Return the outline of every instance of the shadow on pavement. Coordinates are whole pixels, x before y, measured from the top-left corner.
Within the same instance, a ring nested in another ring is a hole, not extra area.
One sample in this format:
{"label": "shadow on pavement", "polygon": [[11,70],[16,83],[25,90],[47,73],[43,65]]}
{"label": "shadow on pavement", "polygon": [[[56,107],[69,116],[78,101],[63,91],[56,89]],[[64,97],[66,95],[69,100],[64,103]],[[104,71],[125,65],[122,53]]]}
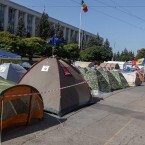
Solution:
{"label": "shadow on pavement", "polygon": [[2,142],[12,139],[22,136],[24,136],[35,132],[44,130],[50,127],[57,125],[66,121],[68,119],[61,118],[57,118],[48,114],[44,113],[44,118],[41,120],[37,120],[33,121],[32,125],[26,126],[22,126],[10,128],[6,129],[2,131]]}

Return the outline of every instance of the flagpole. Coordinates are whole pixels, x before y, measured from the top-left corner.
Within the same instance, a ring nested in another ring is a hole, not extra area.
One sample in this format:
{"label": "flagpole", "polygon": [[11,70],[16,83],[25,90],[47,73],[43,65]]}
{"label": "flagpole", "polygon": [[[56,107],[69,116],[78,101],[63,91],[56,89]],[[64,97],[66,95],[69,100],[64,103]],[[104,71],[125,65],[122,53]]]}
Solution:
{"label": "flagpole", "polygon": [[79,42],[78,46],[81,51],[81,33],[82,21],[82,9],[81,7],[80,16],[80,21],[79,34]]}

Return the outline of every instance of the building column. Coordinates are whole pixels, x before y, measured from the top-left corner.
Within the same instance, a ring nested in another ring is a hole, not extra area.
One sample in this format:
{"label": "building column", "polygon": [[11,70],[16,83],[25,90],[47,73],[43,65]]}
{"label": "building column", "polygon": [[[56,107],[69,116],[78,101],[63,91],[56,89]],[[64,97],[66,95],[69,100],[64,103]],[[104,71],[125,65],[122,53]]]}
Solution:
{"label": "building column", "polygon": [[63,36],[66,41],[66,27],[64,27],[63,32]]}
{"label": "building column", "polygon": [[26,12],[24,15],[24,22],[26,31],[27,33],[27,18],[28,14]]}
{"label": "building column", "polygon": [[77,30],[76,35],[76,39],[79,44],[79,32]]}
{"label": "building column", "polygon": [[4,30],[7,31],[8,27],[8,19],[9,11],[9,7],[7,6],[5,6],[4,11]]}
{"label": "building column", "polygon": [[37,17],[33,16],[32,21],[32,36],[35,36],[36,24],[35,22],[36,18]]}
{"label": "building column", "polygon": [[68,43],[70,43],[71,35],[71,29],[69,29],[68,32]]}
{"label": "building column", "polygon": [[18,21],[19,14],[19,10],[15,10],[15,20],[14,24],[15,28],[15,32],[16,32],[18,24],[19,19]]}

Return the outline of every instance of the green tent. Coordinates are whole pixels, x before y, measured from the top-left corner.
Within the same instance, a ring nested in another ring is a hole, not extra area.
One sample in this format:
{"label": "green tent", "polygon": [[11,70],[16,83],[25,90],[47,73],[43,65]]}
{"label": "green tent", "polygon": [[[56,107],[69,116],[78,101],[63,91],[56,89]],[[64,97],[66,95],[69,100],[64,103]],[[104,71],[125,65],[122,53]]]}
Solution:
{"label": "green tent", "polygon": [[[103,76],[107,82],[110,87],[110,91],[112,91],[120,89],[120,86],[117,80],[112,74],[112,73],[108,71],[104,71],[103,69],[98,69],[98,73],[103,75]],[[102,83],[103,83],[103,82],[102,81]],[[99,82],[99,84],[100,84],[100,83]],[[109,91],[109,90],[108,89],[108,91]]]}
{"label": "green tent", "polygon": [[16,85],[16,83],[12,82],[1,77],[0,78],[0,93],[8,88]]}
{"label": "green tent", "polygon": [[103,92],[111,92],[111,88],[109,84],[102,74],[98,71],[96,70],[91,69],[87,70],[86,68],[79,68],[80,71],[84,77],[84,78],[88,84],[92,91],[93,90],[97,90]]}
{"label": "green tent", "polygon": [[121,72],[117,71],[113,71],[111,72],[114,77],[115,77],[118,82],[121,89],[128,87],[129,87],[129,85],[125,78],[122,74]]}

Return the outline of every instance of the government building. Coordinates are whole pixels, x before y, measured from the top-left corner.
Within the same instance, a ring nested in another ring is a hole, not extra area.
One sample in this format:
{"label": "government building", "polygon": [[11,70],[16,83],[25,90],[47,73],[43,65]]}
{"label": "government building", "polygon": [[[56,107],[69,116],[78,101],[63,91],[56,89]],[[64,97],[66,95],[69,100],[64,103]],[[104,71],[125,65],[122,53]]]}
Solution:
{"label": "government building", "polygon": [[[35,36],[36,32],[36,29],[39,23],[42,13],[40,13],[38,12],[23,6],[13,2],[9,0],[0,0],[0,29],[6,31],[9,29],[7,28],[11,28],[12,32],[15,34],[18,23],[19,18],[22,17],[24,21],[26,30],[31,36]],[[49,21],[51,25],[55,27],[55,25],[59,23],[63,31],[64,38],[68,44],[70,42],[71,38],[76,38],[77,42],[79,38],[79,28],[75,27],[71,25],[58,20],[51,17],[49,17]],[[86,31],[83,30],[81,34],[81,37],[83,34],[83,39],[86,41],[88,41],[90,37],[95,37],[95,35]]]}

